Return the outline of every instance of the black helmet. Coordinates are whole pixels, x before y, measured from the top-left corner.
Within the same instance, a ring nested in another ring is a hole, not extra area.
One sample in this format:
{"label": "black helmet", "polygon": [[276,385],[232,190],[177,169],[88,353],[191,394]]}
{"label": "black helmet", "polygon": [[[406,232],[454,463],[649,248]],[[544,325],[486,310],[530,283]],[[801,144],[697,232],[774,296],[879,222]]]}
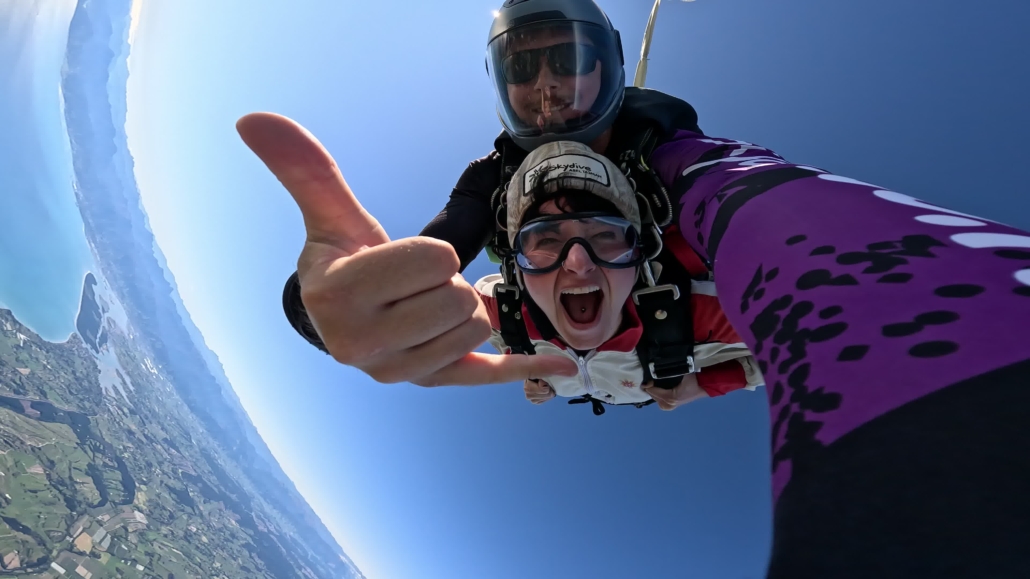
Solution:
{"label": "black helmet", "polygon": [[495,16],[488,40],[486,66],[496,94],[498,115],[506,131],[518,145],[527,150],[555,140],[570,140],[590,144],[612,125],[622,103],[625,89],[624,62],[620,35],[594,0],[507,0]]}

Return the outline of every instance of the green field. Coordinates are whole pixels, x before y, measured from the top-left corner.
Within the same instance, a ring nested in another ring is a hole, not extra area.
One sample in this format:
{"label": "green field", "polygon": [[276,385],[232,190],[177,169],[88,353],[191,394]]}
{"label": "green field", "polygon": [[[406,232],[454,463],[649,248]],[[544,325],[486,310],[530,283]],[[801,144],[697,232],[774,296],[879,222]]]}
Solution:
{"label": "green field", "polygon": [[219,577],[246,578],[297,577],[280,549],[289,540],[276,538],[271,516],[257,515],[252,492],[236,481],[237,468],[209,438],[181,399],[170,393],[167,382],[148,367],[146,355],[131,347],[131,342],[117,331],[111,333],[108,347],[116,348],[128,399],[104,396],[97,380],[98,364],[78,338],[59,345],[44,342],[18,323],[5,309],[0,314],[0,559],[17,550],[20,568],[0,572],[0,576],[43,577],[51,562],[79,563],[94,573],[92,579],[160,577]]}

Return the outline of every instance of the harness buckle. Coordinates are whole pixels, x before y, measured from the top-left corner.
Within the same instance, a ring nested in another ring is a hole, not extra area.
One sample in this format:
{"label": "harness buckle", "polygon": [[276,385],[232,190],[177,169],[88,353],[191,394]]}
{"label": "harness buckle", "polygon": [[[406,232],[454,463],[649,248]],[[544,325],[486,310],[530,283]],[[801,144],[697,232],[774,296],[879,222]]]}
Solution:
{"label": "harness buckle", "polygon": [[514,292],[514,297],[510,299],[517,301],[520,297],[520,288],[515,285],[505,283],[501,284],[494,284],[494,294],[495,300],[499,294],[506,292]]}
{"label": "harness buckle", "polygon": [[661,369],[657,369],[654,362],[648,363],[648,368],[654,380],[659,380],[680,377],[698,372],[695,363],[693,355],[688,355],[685,361],[669,365]]}
{"label": "harness buckle", "polygon": [[681,294],[678,286],[671,284],[662,284],[664,285],[651,286],[637,290],[632,293],[632,298],[635,305],[640,305],[639,295],[657,294],[665,292],[671,292],[672,294],[671,300],[674,301],[679,299]]}

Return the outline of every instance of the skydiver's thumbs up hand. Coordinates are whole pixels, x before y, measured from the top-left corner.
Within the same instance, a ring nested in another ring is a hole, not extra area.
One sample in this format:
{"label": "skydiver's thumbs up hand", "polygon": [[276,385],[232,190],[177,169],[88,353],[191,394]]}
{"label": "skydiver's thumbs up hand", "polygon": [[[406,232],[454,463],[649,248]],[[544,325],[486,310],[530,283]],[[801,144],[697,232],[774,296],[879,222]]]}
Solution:
{"label": "skydiver's thumbs up hand", "polygon": [[361,205],[348,186],[332,157],[310,132],[288,118],[268,113],[253,113],[237,121],[238,134],[292,195],[303,215],[307,237],[297,265],[302,300],[313,324],[335,360],[361,369],[378,382],[390,383],[406,381],[427,386],[501,383],[558,375],[576,375],[576,364],[563,356],[500,356],[472,352],[490,337],[489,316],[475,289],[458,273],[460,262],[453,248],[445,242],[421,236],[391,241],[379,223]]}

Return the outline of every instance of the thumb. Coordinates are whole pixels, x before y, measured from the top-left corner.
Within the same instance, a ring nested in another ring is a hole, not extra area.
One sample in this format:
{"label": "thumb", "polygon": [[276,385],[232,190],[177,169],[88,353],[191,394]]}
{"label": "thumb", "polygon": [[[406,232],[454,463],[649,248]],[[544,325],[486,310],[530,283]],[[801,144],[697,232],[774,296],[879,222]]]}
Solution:
{"label": "thumb", "polygon": [[297,204],[303,216],[309,242],[327,244],[351,255],[365,247],[371,247],[388,242],[389,238],[376,219],[363,208],[345,181],[335,161],[322,145],[311,133],[289,118],[271,113],[253,113],[241,117],[236,124],[237,130],[245,144],[258,156],[289,192]]}

